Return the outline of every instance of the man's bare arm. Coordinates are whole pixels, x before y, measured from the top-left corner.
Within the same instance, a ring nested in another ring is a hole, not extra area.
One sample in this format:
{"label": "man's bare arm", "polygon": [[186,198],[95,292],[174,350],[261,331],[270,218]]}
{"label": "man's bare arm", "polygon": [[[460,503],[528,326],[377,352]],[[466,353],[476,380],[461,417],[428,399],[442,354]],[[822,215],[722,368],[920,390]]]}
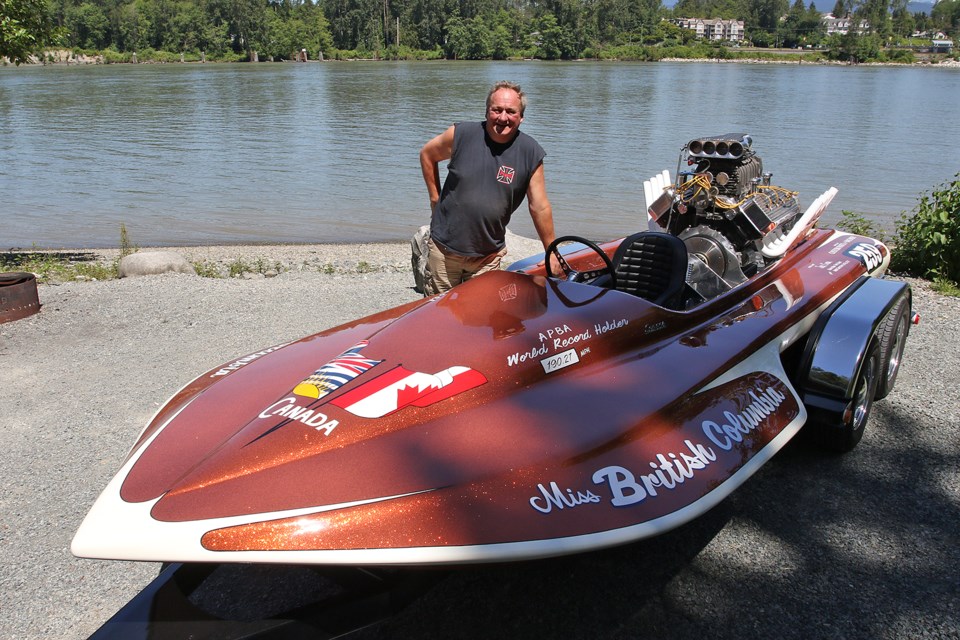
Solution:
{"label": "man's bare arm", "polygon": [[547,196],[545,182],[543,165],[541,163],[532,176],[527,191],[527,195],[529,211],[540,240],[545,250],[555,238],[555,232],[552,211],[552,206]]}
{"label": "man's bare arm", "polygon": [[441,189],[439,163],[452,157],[454,134],[454,127],[450,126],[447,130],[427,142],[420,151],[420,160],[424,181],[426,185],[430,201],[431,212],[438,201]]}
{"label": "man's bare arm", "polygon": [[[552,206],[547,196],[543,165],[541,164],[536,170],[531,178],[527,191],[528,207],[537,233],[545,251],[556,238],[552,210]],[[546,256],[550,263],[552,274],[561,274],[562,270],[558,261],[555,256]]]}

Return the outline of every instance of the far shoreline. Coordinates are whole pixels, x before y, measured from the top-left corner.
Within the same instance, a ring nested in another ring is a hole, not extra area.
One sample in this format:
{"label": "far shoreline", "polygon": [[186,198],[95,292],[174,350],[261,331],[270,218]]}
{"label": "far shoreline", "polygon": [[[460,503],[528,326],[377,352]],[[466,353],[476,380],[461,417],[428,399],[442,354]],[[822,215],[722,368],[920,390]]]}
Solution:
{"label": "far shoreline", "polygon": [[[525,62],[538,61],[548,63],[615,63],[638,62],[661,63],[720,63],[751,64],[835,66],[849,67],[936,68],[960,68],[960,60],[945,58],[934,61],[923,59],[908,63],[892,62],[853,62],[811,58],[818,52],[806,50],[784,49],[759,49],[771,56],[782,56],[782,59],[741,57],[727,58],[679,58],[669,57],[652,60],[582,58],[571,60],[548,61],[536,59],[523,59],[499,61],[493,60],[465,61],[470,62]],[[405,62],[424,63],[446,62],[450,63],[463,62],[456,60],[394,60],[371,58],[354,58],[342,59],[330,58],[303,61],[285,60],[248,62],[241,61],[184,60],[170,62],[150,60],[140,61],[116,61],[106,62],[103,54],[90,55],[74,53],[68,50],[45,51],[42,59],[34,54],[20,66],[33,67],[39,66],[68,67],[80,67],[102,65],[198,65],[247,64],[301,64]],[[5,58],[0,58],[0,67],[17,66]]]}

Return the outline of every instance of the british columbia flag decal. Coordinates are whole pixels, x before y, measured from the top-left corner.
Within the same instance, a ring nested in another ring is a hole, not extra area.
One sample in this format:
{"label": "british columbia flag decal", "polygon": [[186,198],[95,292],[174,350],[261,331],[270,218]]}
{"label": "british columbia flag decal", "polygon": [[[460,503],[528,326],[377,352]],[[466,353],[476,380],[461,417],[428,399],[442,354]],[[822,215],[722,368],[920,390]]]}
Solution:
{"label": "british columbia flag decal", "polygon": [[488,382],[481,372],[463,366],[453,366],[433,374],[411,371],[401,366],[397,366],[372,380],[333,399],[330,403],[360,417],[369,418],[380,418],[408,406],[425,407]]}
{"label": "british columbia flag decal", "polygon": [[510,167],[504,166],[500,166],[498,171],[497,180],[499,182],[507,185],[512,184],[515,177],[515,169]]}
{"label": "british columbia flag decal", "polygon": [[364,340],[358,343],[321,367],[306,379],[295,387],[293,391],[296,395],[313,398],[322,398],[383,361],[363,357],[359,352],[368,345],[368,341]]}

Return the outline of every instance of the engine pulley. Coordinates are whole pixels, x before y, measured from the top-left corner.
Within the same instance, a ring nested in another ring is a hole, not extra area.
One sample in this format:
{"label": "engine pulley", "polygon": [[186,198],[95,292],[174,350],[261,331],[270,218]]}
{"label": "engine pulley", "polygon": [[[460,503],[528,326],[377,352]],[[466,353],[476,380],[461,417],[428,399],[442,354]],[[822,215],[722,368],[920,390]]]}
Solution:
{"label": "engine pulley", "polygon": [[686,246],[690,256],[698,258],[727,283],[732,286],[747,280],[740,265],[740,257],[729,240],[718,231],[705,225],[700,225],[683,231],[680,235]]}

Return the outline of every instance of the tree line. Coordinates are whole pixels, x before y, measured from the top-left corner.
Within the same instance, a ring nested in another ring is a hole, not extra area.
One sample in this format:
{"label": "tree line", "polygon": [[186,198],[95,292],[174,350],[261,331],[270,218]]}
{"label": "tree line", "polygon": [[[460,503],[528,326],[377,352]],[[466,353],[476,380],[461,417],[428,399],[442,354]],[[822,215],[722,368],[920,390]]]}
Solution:
{"label": "tree line", "polygon": [[694,34],[668,21],[671,17],[743,19],[748,40],[759,47],[827,47],[832,51],[868,60],[896,37],[906,37],[916,29],[937,29],[951,34],[960,31],[960,0],[940,0],[929,15],[911,15],[906,8],[907,0],[836,0],[833,14],[868,20],[869,32],[828,40],[816,6],[788,0],[681,0],[670,10],[658,0],[316,0],[49,0],[0,0],[0,54],[13,58],[51,46],[100,51],[119,58],[136,51],[157,57],[157,52],[225,60],[258,59],[287,59],[304,49],[309,56],[472,59],[613,57],[651,60],[689,48],[702,50],[710,45],[694,42]]}

